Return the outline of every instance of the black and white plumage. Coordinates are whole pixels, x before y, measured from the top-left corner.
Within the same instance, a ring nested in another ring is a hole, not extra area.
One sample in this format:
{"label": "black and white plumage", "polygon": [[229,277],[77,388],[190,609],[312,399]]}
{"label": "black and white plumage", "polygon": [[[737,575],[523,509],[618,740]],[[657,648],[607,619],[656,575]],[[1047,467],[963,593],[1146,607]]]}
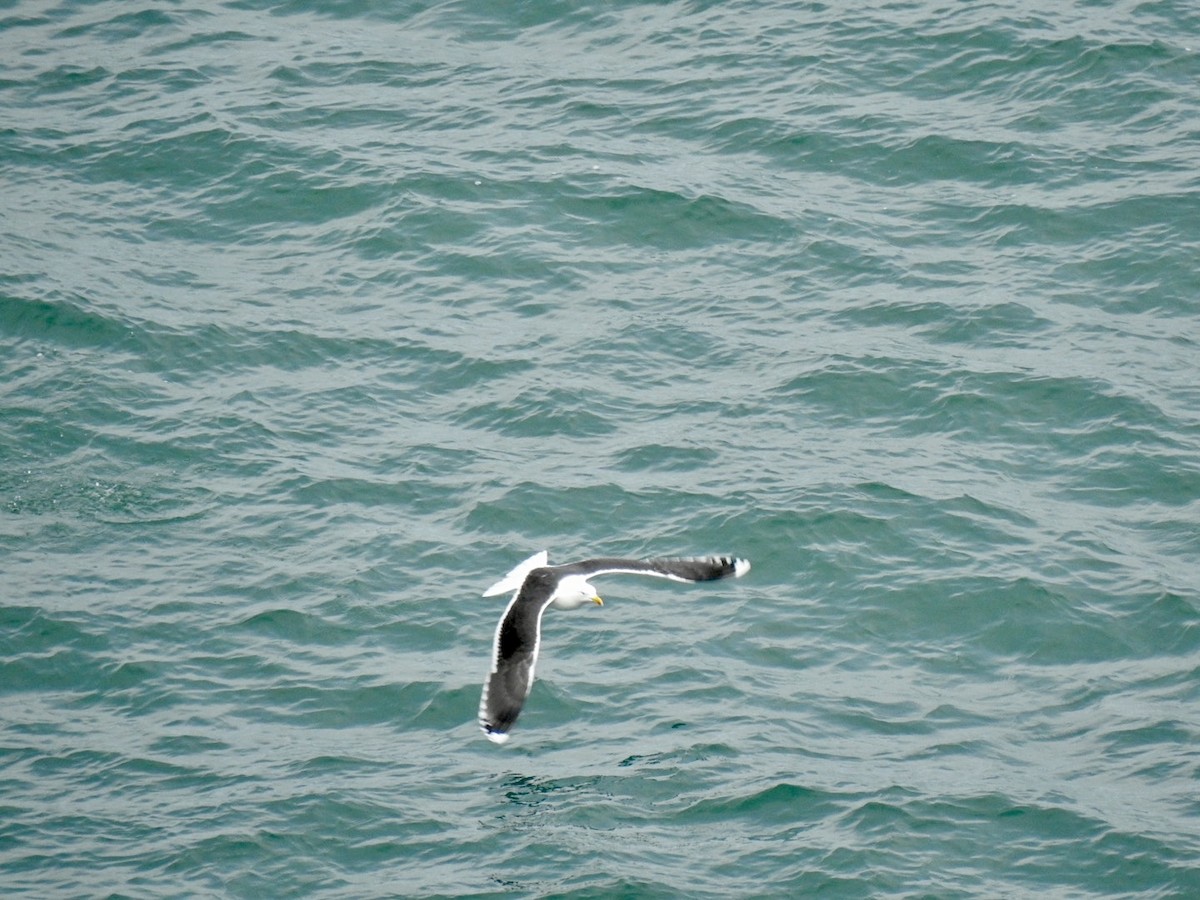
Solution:
{"label": "black and white plumage", "polygon": [[541,641],[541,620],[546,608],[574,609],[589,604],[604,605],[588,579],[601,575],[614,574],[635,574],[655,576],[682,582],[701,582],[742,575],[751,568],[748,560],[729,557],[658,558],[644,561],[614,558],[601,558],[555,566],[548,565],[548,552],[542,551],[523,562],[483,593],[485,597],[513,591],[513,596],[499,622],[495,633],[491,671],[483,687],[478,717],[479,725],[489,739],[497,743],[505,743],[531,689]]}

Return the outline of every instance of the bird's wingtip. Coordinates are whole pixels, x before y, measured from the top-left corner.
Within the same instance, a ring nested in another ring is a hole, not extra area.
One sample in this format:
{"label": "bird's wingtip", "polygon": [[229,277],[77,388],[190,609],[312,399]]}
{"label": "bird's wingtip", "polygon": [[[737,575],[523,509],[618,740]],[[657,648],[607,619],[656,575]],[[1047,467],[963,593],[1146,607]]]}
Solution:
{"label": "bird's wingtip", "polygon": [[734,560],[734,577],[740,577],[750,571],[751,567],[751,563],[748,559],[738,558]]}
{"label": "bird's wingtip", "polygon": [[530,571],[548,565],[548,551],[544,550],[531,556],[516,566],[503,578],[492,585],[481,594],[485,597],[511,592],[519,589]]}
{"label": "bird's wingtip", "polygon": [[509,740],[509,733],[492,730],[490,726],[481,724],[481,729],[489,740],[497,744],[503,744]]}

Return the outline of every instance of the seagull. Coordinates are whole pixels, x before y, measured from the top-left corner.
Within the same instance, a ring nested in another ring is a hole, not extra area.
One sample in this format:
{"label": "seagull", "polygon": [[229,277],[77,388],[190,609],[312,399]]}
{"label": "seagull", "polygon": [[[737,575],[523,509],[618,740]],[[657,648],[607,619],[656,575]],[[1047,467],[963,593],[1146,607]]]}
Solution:
{"label": "seagull", "polygon": [[514,592],[495,630],[491,672],[484,682],[477,720],[486,737],[498,744],[506,742],[533,684],[535,667],[541,643],[541,619],[547,608],[574,609],[591,604],[602,606],[603,602],[588,579],[607,574],[636,574],[660,577],[682,582],[700,582],[744,575],[751,568],[748,560],[725,556],[658,558],[646,560],[599,558],[561,565],[549,565],[547,551],[542,551],[525,560],[483,593],[484,597]]}

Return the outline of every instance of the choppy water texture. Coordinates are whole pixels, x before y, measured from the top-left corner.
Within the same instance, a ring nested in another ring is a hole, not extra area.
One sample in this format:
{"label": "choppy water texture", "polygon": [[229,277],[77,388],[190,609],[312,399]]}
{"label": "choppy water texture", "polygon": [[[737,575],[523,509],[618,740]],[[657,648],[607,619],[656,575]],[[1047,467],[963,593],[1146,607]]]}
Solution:
{"label": "choppy water texture", "polygon": [[[1196,897],[1200,882],[1200,13],[1185,2],[800,4],[255,2],[123,4],[14,1],[0,8],[0,695],[0,892],[6,897],[771,896]],[[595,554],[739,553],[755,563],[747,578],[697,588],[618,577],[603,583],[605,608],[549,615],[539,681],[510,744],[493,747],[472,722],[501,599],[478,594],[520,559],[544,547],[559,561]]]}

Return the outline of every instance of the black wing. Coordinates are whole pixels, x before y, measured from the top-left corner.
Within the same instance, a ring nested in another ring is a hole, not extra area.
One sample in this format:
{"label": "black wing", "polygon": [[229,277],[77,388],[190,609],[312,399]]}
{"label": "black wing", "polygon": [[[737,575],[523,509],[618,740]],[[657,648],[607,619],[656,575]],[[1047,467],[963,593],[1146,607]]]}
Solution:
{"label": "black wing", "polygon": [[554,572],[546,568],[540,568],[532,571],[507,607],[498,624],[494,641],[492,670],[484,684],[478,715],[479,725],[491,740],[502,743],[515,722],[532,687],[539,648],[541,618],[552,597],[558,580]]}

